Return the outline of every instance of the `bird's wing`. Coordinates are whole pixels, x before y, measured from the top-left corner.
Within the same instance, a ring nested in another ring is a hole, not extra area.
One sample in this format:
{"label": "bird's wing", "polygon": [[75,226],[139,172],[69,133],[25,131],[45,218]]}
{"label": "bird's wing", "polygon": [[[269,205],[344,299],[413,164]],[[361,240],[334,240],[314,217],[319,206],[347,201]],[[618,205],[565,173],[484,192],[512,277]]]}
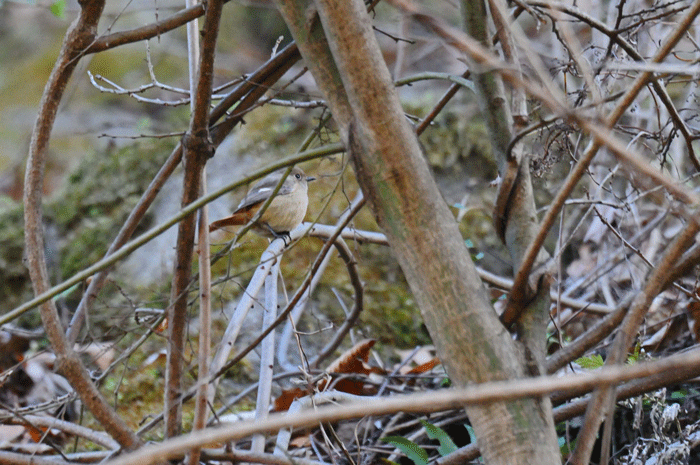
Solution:
{"label": "bird's wing", "polygon": [[[280,179],[271,179],[265,178],[252,187],[248,195],[242,200],[238,206],[236,211],[243,210],[267,199],[274,190]],[[293,189],[293,183],[284,183],[276,195],[286,195],[291,193]]]}

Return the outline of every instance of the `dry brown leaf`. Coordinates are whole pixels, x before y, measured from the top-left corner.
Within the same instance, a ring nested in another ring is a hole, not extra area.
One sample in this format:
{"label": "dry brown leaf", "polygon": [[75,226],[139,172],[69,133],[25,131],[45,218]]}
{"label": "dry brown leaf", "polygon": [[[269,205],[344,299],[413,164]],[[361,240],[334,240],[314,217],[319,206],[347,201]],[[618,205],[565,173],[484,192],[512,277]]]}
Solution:
{"label": "dry brown leaf", "polygon": [[[338,391],[356,395],[370,395],[373,388],[368,388],[367,383],[353,375],[365,376],[372,374],[385,374],[384,370],[368,365],[370,350],[377,341],[372,339],[365,339],[346,351],[329,365],[325,370],[331,377],[324,377],[317,382],[315,387],[319,392],[328,389],[333,389]],[[284,391],[274,402],[274,411],[287,411],[294,400],[311,394],[310,390],[301,388],[293,388]]]}
{"label": "dry brown leaf", "polygon": [[38,443],[41,441],[45,434],[49,429],[45,427],[41,427],[27,426],[26,430],[30,437],[33,442]]}
{"label": "dry brown leaf", "polygon": [[310,447],[311,443],[310,438],[310,434],[303,434],[292,439],[289,444],[291,447],[300,448],[306,447]]}
{"label": "dry brown leaf", "polygon": [[700,341],[700,326],[699,322],[700,318],[700,302],[696,301],[691,301],[688,306],[688,324],[691,333],[695,342]]}
{"label": "dry brown leaf", "polygon": [[295,388],[287,389],[283,391],[281,395],[274,400],[273,411],[278,412],[284,411],[288,411],[292,403],[295,400],[310,394],[309,390],[296,387]]}
{"label": "dry brown leaf", "polygon": [[356,344],[345,352],[328,366],[326,371],[330,373],[357,374],[369,374],[369,371],[365,364],[368,362],[371,348],[375,345],[376,340],[372,339],[365,339]]}
{"label": "dry brown leaf", "polygon": [[406,374],[422,374],[427,372],[431,370],[440,363],[439,357],[435,357],[427,362],[417,366],[409,370]]}

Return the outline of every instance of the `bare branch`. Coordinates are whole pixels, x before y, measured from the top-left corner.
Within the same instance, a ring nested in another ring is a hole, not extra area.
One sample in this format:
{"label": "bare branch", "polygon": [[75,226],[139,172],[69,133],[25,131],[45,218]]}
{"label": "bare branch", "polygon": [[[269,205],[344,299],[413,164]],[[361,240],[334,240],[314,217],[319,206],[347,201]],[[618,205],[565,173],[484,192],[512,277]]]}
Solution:
{"label": "bare branch", "polygon": [[605,367],[599,371],[565,377],[553,376],[484,383],[465,388],[390,397],[366,398],[361,402],[338,406],[324,407],[292,417],[281,414],[271,415],[268,419],[258,422],[243,422],[195,432],[155,445],[147,446],[136,452],[127,454],[107,463],[111,465],[128,465],[135,463],[146,465],[180,456],[191,448],[219,442],[234,441],[257,433],[274,432],[284,427],[302,428],[324,422],[397,412],[434,412],[457,408],[463,405],[483,405],[487,403],[533,396],[541,396],[564,391],[580,393],[600,385],[610,385],[651,376],[662,376],[700,364],[700,350],[696,349],[683,354],[652,362],[644,362],[633,365]]}
{"label": "bare branch", "polygon": [[[49,138],[63,93],[83,51],[95,39],[96,29],[104,7],[104,0],[95,0],[82,2],[80,15],[67,32],[57,61],[45,87],[38,116],[32,134],[25,178],[24,197],[25,235],[27,263],[35,294],[40,296],[50,288],[45,256],[42,217],[42,189]],[[140,441],[102,396],[79,358],[65,337],[55,304],[51,301],[44,301],[41,306],[42,321],[57,357],[58,366],[88,408],[114,439],[128,450],[140,445]]]}
{"label": "bare branch", "polygon": [[201,4],[183,10],[165,19],[152,24],[128,31],[124,31],[110,34],[97,38],[84,49],[84,54],[90,54],[99,52],[118,47],[119,46],[152,38],[178,28],[194,19],[204,15],[205,9]]}

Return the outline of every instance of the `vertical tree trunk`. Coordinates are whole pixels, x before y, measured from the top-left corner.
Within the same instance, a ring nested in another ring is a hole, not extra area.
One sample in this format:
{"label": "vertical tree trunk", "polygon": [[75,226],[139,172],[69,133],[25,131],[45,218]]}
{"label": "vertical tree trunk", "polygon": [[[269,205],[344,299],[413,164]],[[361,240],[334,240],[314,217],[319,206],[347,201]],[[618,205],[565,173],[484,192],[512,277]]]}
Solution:
{"label": "vertical tree trunk", "polygon": [[[461,237],[455,220],[441,196],[425,162],[414,133],[405,118],[374,35],[370,19],[362,2],[358,0],[339,1],[319,0],[314,4],[304,1],[280,0],[280,8],[308,66],[329,102],[347,147],[351,152],[359,181],[380,226],[385,232],[422,311],[426,323],[452,382],[460,387],[477,382],[525,377],[525,360],[518,347],[498,320]],[[510,464],[559,463],[559,453],[551,419],[538,400],[524,400],[469,408],[468,412],[477,434],[482,452],[489,463]]]}
{"label": "vertical tree trunk", "polygon": [[[194,244],[196,215],[192,214],[180,222],[176,245],[176,258],[171,295],[171,300],[168,310],[168,345],[165,392],[164,396],[165,412],[165,436],[170,437],[179,435],[182,427],[181,412],[184,365],[184,351],[186,339],[186,315]],[[202,173],[207,160],[213,155],[215,148],[212,142],[208,126],[212,88],[215,50],[219,29],[223,0],[209,0],[202,32],[202,45],[201,58],[198,70],[196,91],[194,95],[195,102],[188,132],[183,138],[183,157],[185,169],[182,203],[183,207],[200,197]]]}

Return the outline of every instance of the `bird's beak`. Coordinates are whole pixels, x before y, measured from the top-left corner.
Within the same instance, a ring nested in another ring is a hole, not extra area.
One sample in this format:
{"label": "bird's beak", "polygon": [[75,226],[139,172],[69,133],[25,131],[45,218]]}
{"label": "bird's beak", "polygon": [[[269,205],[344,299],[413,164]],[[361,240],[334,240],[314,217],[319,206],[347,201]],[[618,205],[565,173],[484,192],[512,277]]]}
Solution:
{"label": "bird's beak", "polygon": [[308,177],[307,176],[306,181],[309,182],[316,180],[316,178],[314,177]]}

